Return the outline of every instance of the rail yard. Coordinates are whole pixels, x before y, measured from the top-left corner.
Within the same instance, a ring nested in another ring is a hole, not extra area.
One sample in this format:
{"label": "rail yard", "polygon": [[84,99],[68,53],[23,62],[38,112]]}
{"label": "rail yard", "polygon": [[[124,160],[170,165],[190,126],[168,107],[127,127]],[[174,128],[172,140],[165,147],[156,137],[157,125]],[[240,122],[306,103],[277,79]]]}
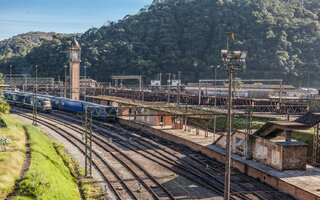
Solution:
{"label": "rail yard", "polygon": [[[207,199],[223,197],[223,183],[224,169],[222,164],[188,148],[151,135],[141,131],[132,129],[116,124],[111,124],[95,121],[93,128],[93,165],[95,170],[102,174],[105,180],[98,180],[105,184],[111,192],[109,197],[113,199]],[[80,152],[84,153],[83,135],[84,131],[81,125],[81,119],[72,114],[59,111],[55,111],[49,115],[42,113],[38,117],[38,123],[50,128],[63,137],[70,143],[78,148]],[[237,171],[234,171],[232,177],[231,199],[291,199],[290,197],[267,186]],[[17,108],[16,114],[20,116],[32,120],[32,115],[28,111]]]}

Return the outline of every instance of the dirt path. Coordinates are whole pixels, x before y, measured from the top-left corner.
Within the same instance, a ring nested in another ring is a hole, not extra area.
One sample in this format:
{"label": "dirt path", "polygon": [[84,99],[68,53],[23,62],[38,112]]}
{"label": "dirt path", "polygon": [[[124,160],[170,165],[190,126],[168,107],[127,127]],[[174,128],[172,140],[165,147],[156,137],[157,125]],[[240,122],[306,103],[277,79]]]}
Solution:
{"label": "dirt path", "polygon": [[27,131],[25,130],[26,137],[25,152],[25,157],[23,163],[22,168],[19,175],[19,179],[17,180],[16,181],[13,191],[6,196],[5,200],[11,200],[15,199],[15,195],[16,196],[19,189],[19,185],[22,180],[23,175],[24,175],[29,168],[29,167],[31,163],[31,154],[30,141],[30,137]]}

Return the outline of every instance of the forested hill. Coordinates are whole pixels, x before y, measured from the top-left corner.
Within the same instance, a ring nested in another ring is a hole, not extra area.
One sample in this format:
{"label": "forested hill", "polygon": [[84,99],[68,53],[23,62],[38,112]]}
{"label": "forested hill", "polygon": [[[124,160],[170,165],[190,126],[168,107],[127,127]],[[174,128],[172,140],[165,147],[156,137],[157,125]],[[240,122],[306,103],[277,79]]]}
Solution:
{"label": "forested hill", "polygon": [[[111,22],[107,25],[100,28],[93,28],[82,34],[79,40],[82,50],[82,65],[88,66],[88,75],[106,82],[110,75],[133,74],[142,74],[145,79],[149,80],[155,78],[156,74],[161,73],[182,71],[184,81],[195,82],[200,78],[208,78],[213,76],[212,69],[208,69],[210,65],[222,64],[220,57],[220,50],[226,48],[226,32],[235,32],[235,41],[231,46],[231,50],[248,50],[247,69],[238,75],[248,78],[285,78],[290,83],[297,85],[305,83],[309,74],[311,80],[315,80],[312,84],[318,84],[316,79],[320,74],[319,60],[320,40],[320,27],[319,23],[320,11],[320,0],[167,0],[155,1],[151,5],[141,9],[137,15],[128,15],[117,22]],[[70,37],[59,35],[50,40],[42,40],[40,46],[31,47],[25,57],[17,56],[14,60],[2,59],[0,69],[5,72],[9,62],[16,63],[15,70],[28,71],[31,64],[38,64],[41,69],[40,74],[44,76],[63,76],[63,66],[67,64],[67,48]],[[226,77],[223,66],[219,70],[219,77]],[[9,55],[0,51],[0,56]]]}

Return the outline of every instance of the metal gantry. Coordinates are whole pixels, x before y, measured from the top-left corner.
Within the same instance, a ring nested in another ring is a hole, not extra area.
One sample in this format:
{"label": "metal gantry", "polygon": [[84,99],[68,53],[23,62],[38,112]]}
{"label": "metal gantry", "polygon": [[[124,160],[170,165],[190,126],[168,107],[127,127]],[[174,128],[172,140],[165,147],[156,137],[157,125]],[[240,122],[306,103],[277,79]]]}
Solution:
{"label": "metal gantry", "polygon": [[126,76],[111,76],[112,80],[115,80],[115,87],[118,88],[117,85],[118,87],[118,80],[127,80],[132,79],[136,80],[135,79],[139,81],[139,89],[141,92],[142,88],[142,76],[140,75],[126,75],[128,76],[124,75]]}
{"label": "metal gantry", "polygon": [[319,145],[320,141],[319,128],[319,123],[315,125],[314,128],[313,145],[313,156],[312,154],[315,166],[319,161],[320,163],[320,148],[319,150],[320,143]]}
{"label": "metal gantry", "polygon": [[245,145],[245,150],[244,148],[245,154],[245,158],[247,159],[251,159],[252,155],[252,147],[251,149],[252,143],[251,139],[252,131],[252,109],[251,105],[248,105],[246,108],[246,128]]}
{"label": "metal gantry", "polygon": [[168,88],[168,98],[167,103],[170,104],[170,97],[171,83],[171,73],[167,73],[168,77],[169,77],[168,82],[169,87]]}
{"label": "metal gantry", "polygon": [[38,93],[37,89],[38,91],[37,84],[37,67],[39,66],[35,65],[35,70],[36,68],[35,75],[36,73],[35,82],[35,87],[33,97],[33,125],[37,125],[37,91]]}

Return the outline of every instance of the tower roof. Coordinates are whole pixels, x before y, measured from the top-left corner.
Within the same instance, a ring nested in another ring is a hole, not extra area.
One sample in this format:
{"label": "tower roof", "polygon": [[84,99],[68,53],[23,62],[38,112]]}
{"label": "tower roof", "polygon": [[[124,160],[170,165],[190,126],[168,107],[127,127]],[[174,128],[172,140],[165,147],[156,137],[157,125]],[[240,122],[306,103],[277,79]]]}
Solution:
{"label": "tower roof", "polygon": [[74,37],[71,44],[71,48],[75,49],[79,49],[80,51],[81,48],[78,42]]}

